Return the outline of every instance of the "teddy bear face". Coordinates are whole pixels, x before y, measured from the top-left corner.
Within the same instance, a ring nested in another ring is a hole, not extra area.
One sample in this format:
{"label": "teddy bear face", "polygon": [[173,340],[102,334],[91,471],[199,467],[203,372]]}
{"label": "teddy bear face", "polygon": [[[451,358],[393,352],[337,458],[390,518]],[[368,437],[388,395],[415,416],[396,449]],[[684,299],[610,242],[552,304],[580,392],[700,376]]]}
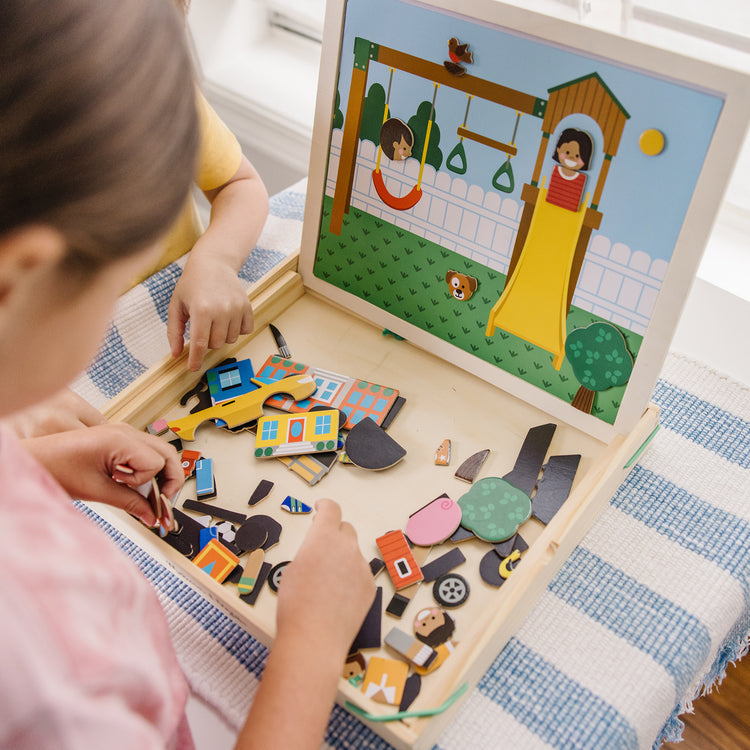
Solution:
{"label": "teddy bear face", "polygon": [[478,284],[477,279],[449,269],[446,275],[446,280],[449,286],[452,296],[459,301],[464,301],[470,298],[477,288]]}

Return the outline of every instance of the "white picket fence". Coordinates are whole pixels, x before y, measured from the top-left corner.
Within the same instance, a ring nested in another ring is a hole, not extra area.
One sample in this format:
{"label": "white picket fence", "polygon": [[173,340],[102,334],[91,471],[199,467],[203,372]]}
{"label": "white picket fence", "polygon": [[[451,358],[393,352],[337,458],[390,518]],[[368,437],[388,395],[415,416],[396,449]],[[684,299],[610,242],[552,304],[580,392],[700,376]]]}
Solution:
{"label": "white picket fence", "polygon": [[[377,149],[370,141],[362,141],[360,145],[355,171],[351,203],[355,207],[503,273],[507,273],[522,210],[520,202],[495,190],[467,184],[464,179],[425,165],[421,185],[422,197],[414,207],[406,211],[394,210],[381,201],[372,182],[372,172],[376,166]],[[574,305],[639,334],[644,334],[668,266],[665,261],[654,260],[643,250],[633,251],[626,245],[595,233],[590,243],[573,300]],[[420,163],[415,159],[395,163],[382,156],[380,166],[386,187],[392,195],[399,197],[410,192],[417,182]],[[329,196],[333,195],[339,162],[341,131],[333,132],[326,191]]]}

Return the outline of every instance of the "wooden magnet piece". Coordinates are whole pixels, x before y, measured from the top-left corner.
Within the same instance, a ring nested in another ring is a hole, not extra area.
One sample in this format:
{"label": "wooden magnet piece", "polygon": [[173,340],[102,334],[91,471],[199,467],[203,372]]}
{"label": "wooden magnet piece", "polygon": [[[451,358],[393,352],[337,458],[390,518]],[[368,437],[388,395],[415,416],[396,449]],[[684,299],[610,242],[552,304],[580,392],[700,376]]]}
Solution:
{"label": "wooden magnet piece", "polygon": [[207,513],[213,517],[217,518],[237,524],[243,524],[248,518],[243,514],[226,509],[190,499],[186,499],[183,503],[183,509],[204,513]]}
{"label": "wooden magnet piece", "polygon": [[581,455],[566,455],[564,456],[551,456],[548,462],[544,467],[544,471],[532,503],[533,516],[545,524],[549,523],[568,497],[581,459]]}
{"label": "wooden magnet piece", "polygon": [[227,549],[216,539],[211,539],[207,545],[196,555],[193,561],[196,565],[209,574],[209,576],[221,584],[239,563],[239,558]]}
{"label": "wooden magnet piece", "polygon": [[423,579],[425,583],[431,582],[452,570],[465,562],[466,558],[459,548],[455,547],[439,557],[427,564],[422,566]]}
{"label": "wooden magnet piece", "polygon": [[503,559],[495,549],[490,549],[482,558],[480,562],[479,569],[480,576],[484,582],[493,587],[501,587],[506,579],[500,575],[500,565]]}
{"label": "wooden magnet piece", "polygon": [[515,535],[520,525],[530,517],[533,505],[527,495],[503,479],[491,477],[480,480],[465,494],[458,501],[462,511],[461,525],[472,531],[480,538],[493,543],[503,541]]}
{"label": "wooden magnet piece", "polygon": [[406,527],[406,535],[413,544],[421,546],[429,546],[441,543],[450,537],[460,525],[462,514],[461,508],[448,495],[443,494],[418,510],[409,517]]}
{"label": "wooden magnet piece", "polygon": [[478,281],[475,277],[469,276],[453,270],[449,270],[446,275],[446,281],[448,285],[451,296],[458,301],[464,301],[469,299],[478,288]]}
{"label": "wooden magnet piece", "polygon": [[279,542],[282,529],[281,524],[272,517],[264,515],[256,515],[251,517],[256,523],[261,525],[266,529],[267,535],[266,540],[261,547],[266,551],[267,551]]}
{"label": "wooden magnet piece", "polygon": [[521,555],[518,550],[514,550],[511,554],[502,561],[499,567],[499,574],[503,579],[507,579],[516,566],[515,564],[520,560]]}
{"label": "wooden magnet piece", "polygon": [[[395,591],[385,610],[388,615],[397,618],[401,618],[412,598],[410,597]],[[411,591],[411,589],[407,589],[406,591]]]}
{"label": "wooden magnet piece", "polygon": [[287,496],[282,502],[280,507],[288,512],[292,514],[308,514],[312,512],[312,507],[291,496]]}
{"label": "wooden magnet piece", "polygon": [[350,653],[345,662],[344,668],[342,673],[342,677],[355,687],[359,687],[363,681],[366,668],[366,662],[364,657],[360,652]]}
{"label": "wooden magnet piece", "polygon": [[371,606],[349,650],[349,654],[365,649],[370,649],[379,648],[381,644],[381,633],[382,611],[383,592],[382,587],[377,587],[375,597]]}
{"label": "wooden magnet piece", "polygon": [[387,568],[397,590],[422,580],[423,576],[405,537],[401,530],[393,530],[376,539],[377,544]]}
{"label": "wooden magnet piece", "polygon": [[427,667],[434,661],[437,656],[436,652],[433,648],[395,627],[393,627],[385,637],[385,643],[394,650],[416,666]]}
{"label": "wooden magnet piece", "polygon": [[[191,558],[195,556],[200,550],[200,531],[203,527],[194,519],[178,509],[173,509],[176,526],[173,530],[169,532],[163,537],[163,541],[186,557]],[[155,533],[159,533],[156,529]]]}
{"label": "wooden magnet piece", "polygon": [[528,432],[520,450],[513,470],[504,476],[503,479],[530,497],[535,487],[548,449],[556,430],[556,424],[550,423],[531,428]]}
{"label": "wooden magnet piece", "polygon": [[407,400],[403,397],[398,395],[385,417],[379,424],[382,428],[387,430],[404,405]]}
{"label": "wooden magnet piece", "polygon": [[201,458],[195,462],[196,492],[198,499],[208,499],[216,496],[216,487],[213,469],[213,463],[211,458]]}
{"label": "wooden magnet piece", "polygon": [[415,672],[407,677],[404,687],[401,700],[399,704],[399,712],[407,711],[418,696],[421,689],[421,676]]}
{"label": "wooden magnet piece", "polygon": [[460,465],[455,473],[456,477],[465,481],[472,483],[478,474],[490,453],[490,449],[484,449],[474,454],[468,458]]}
{"label": "wooden magnet piece", "polygon": [[385,568],[385,564],[383,560],[377,557],[370,559],[369,565],[374,578]]}
{"label": "wooden magnet piece", "polygon": [[450,540],[453,543],[457,543],[465,541],[469,539],[477,538],[475,534],[462,526],[458,526],[460,527],[451,535]]}
{"label": "wooden magnet piece", "polygon": [[446,438],[442,442],[436,450],[435,457],[435,464],[445,466],[449,465],[451,453],[451,440]]}
{"label": "wooden magnet piece", "polygon": [[182,450],[180,458],[185,478],[189,478],[194,473],[196,461],[197,461],[201,458],[201,454],[199,451],[189,450]]}
{"label": "wooden magnet piece", "polygon": [[248,506],[254,506],[267,497],[274,485],[273,481],[265,480],[261,480],[261,481],[253,492],[248,502]]}
{"label": "wooden magnet piece", "polygon": [[364,695],[376,702],[392,705],[399,705],[402,698],[404,687],[409,671],[409,665],[404,661],[372,656],[369,661],[362,687]]}
{"label": "wooden magnet piece", "polygon": [[[274,382],[260,384],[258,388],[228,401],[222,402],[184,417],[168,422],[169,428],[184,440],[191,441],[195,439],[195,430],[206,420],[222,420],[230,429],[258,419],[263,416],[263,404],[273,395],[284,393],[297,400],[306,398],[314,393],[317,387],[311,375],[303,374],[293,376]],[[260,382],[255,379],[256,385]]]}
{"label": "wooden magnet piece", "polygon": [[268,578],[269,586],[274,593],[277,593],[279,588],[283,572],[285,568],[291,561],[284,561],[272,567],[269,573]]}
{"label": "wooden magnet piece", "polygon": [[340,414],[339,409],[324,409],[307,412],[290,414],[280,414],[262,417],[258,420],[254,454],[256,458],[264,458],[307,454],[337,450]]}
{"label": "wooden magnet piece", "polygon": [[251,551],[262,548],[266,541],[268,536],[268,531],[265,525],[257,521],[255,517],[251,517],[240,526],[235,533],[235,544],[243,551]]}
{"label": "wooden magnet piece", "polygon": [[248,557],[241,577],[238,583],[238,591],[240,595],[250,594],[253,590],[257,582],[259,573],[264,561],[264,551],[259,548],[252,551]]}
{"label": "wooden magnet piece", "polygon": [[376,471],[390,468],[403,459],[407,451],[401,446],[371,419],[367,417],[359,422],[350,430],[346,440],[346,452],[350,461],[360,468]]}
{"label": "wooden magnet piece", "polygon": [[199,538],[200,542],[200,550],[202,550],[210,541],[214,540],[218,540],[218,531],[215,526],[208,526],[210,527],[205,527],[200,530]]}
{"label": "wooden magnet piece", "polygon": [[455,573],[449,573],[442,576],[436,580],[433,586],[433,596],[436,602],[443,607],[449,608],[453,608],[463,605],[468,598],[470,591],[469,585],[465,578]]}
{"label": "wooden magnet piece", "polygon": [[302,478],[311,486],[317,484],[322,478],[326,476],[333,466],[337,463],[338,455],[337,451],[323,451],[325,452],[295,456],[281,456],[277,459],[285,464],[288,468]]}
{"label": "wooden magnet piece", "polygon": [[442,608],[430,607],[420,611],[415,618],[413,626],[415,637],[424,643],[434,648],[450,640],[455,632],[455,621],[451,615]]}
{"label": "wooden magnet piece", "polygon": [[269,576],[272,566],[269,562],[263,562],[252,591],[247,594],[241,594],[240,599],[249,605],[254,605],[265,583]]}

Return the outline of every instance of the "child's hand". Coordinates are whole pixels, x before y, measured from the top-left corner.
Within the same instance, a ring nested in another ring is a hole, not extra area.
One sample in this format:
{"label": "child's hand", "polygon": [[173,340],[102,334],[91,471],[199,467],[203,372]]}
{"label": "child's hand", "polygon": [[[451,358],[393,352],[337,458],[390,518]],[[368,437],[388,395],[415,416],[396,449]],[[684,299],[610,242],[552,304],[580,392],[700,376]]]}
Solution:
{"label": "child's hand", "polygon": [[155,477],[162,493],[172,500],[184,483],[184,474],[176,451],[171,445],[160,439],[125,424],[109,424],[26,440],[24,446],[57,480],[70,496],[84,500],[100,501],[122,509],[135,516],[148,526],[153,526],[158,520],[165,522],[165,513],[159,520],[147,499],[135,490]]}
{"label": "child's hand", "polygon": [[184,336],[187,323],[190,319],[190,344],[188,360],[188,369],[195,371],[199,370],[208,349],[216,349],[227,343],[234,343],[240,335],[253,332],[253,314],[251,305],[235,270],[219,257],[199,251],[197,243],[176,285],[168,309],[167,336],[173,356],[179,356],[184,349]]}
{"label": "child's hand", "polygon": [[3,423],[12,429],[20,439],[36,437],[107,423],[103,415],[84,399],[71,390],[66,388],[48,399],[24,410],[15,413],[4,419]]}
{"label": "child's hand", "polygon": [[342,522],[341,507],[332,500],[322,499],[316,503],[316,513],[306,537],[295,558],[284,570],[279,590],[277,617],[277,638],[292,634],[318,649],[325,649],[335,658],[338,650],[342,666],[349,648],[361,626],[375,595],[375,585],[371,571],[359,548],[356,531],[349,523]]}

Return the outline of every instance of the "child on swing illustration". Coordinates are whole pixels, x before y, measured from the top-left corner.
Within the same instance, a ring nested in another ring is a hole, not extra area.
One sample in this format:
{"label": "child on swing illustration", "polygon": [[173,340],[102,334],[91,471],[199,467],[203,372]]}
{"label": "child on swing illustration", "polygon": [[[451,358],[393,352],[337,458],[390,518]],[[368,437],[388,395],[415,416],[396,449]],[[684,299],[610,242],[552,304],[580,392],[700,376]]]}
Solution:
{"label": "child on swing illustration", "polygon": [[411,156],[414,139],[413,133],[406,123],[397,118],[390,118],[384,122],[381,128],[379,140],[383,152],[391,161],[403,161]]}
{"label": "child on swing illustration", "polygon": [[593,139],[587,132],[574,128],[566,128],[560,135],[552,158],[559,164],[553,168],[550,178],[546,200],[550,203],[575,212],[579,210],[580,202],[586,181],[586,176],[584,172],[590,168],[593,151]]}

